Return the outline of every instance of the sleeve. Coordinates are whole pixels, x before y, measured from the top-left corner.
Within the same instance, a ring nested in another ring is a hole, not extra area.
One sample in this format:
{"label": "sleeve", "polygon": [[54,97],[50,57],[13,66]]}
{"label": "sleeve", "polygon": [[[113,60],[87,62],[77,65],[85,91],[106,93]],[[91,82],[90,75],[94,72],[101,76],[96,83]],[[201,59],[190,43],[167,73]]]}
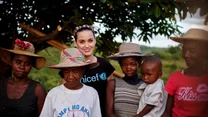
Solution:
{"label": "sleeve", "polygon": [[41,113],[39,117],[53,117],[54,116],[52,106],[52,99],[50,95],[48,94],[46,97],[43,107]]}
{"label": "sleeve", "polygon": [[166,90],[168,94],[173,96],[174,94],[175,96],[177,82],[177,77],[178,77],[177,73],[174,73],[169,76],[171,77],[169,77],[165,87],[165,92]]}
{"label": "sleeve", "polygon": [[165,95],[164,92],[164,86],[163,82],[158,82],[155,84],[150,86],[149,89],[149,94],[148,92],[146,96],[145,94],[145,99],[146,99],[145,103],[150,105],[159,106],[159,105],[163,99],[163,95]]}
{"label": "sleeve", "polygon": [[[103,67],[105,70],[107,74],[106,74],[108,78],[115,70],[115,69],[111,64],[110,62],[102,58],[99,58],[100,60],[101,63],[102,61]],[[101,59],[102,59],[102,60],[101,61]]]}
{"label": "sleeve", "polygon": [[101,117],[101,114],[100,103],[98,94],[96,90],[94,90],[94,96],[93,97],[94,101],[93,99],[94,105],[92,111],[92,116],[90,117]]}

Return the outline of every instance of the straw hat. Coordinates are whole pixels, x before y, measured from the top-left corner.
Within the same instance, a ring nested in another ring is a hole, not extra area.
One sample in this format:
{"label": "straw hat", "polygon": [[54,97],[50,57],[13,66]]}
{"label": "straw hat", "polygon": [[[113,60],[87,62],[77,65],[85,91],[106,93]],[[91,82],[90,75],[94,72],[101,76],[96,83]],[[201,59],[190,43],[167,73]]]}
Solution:
{"label": "straw hat", "polygon": [[107,57],[114,60],[117,60],[122,57],[126,57],[133,56],[138,57],[147,56],[142,54],[141,53],[140,45],[139,44],[131,43],[122,43],[119,48],[119,52],[110,56]]}
{"label": "straw hat", "polygon": [[192,25],[190,29],[187,31],[183,37],[170,37],[170,39],[172,39],[174,41],[181,43],[183,43],[188,40],[191,41],[189,40],[200,41],[208,42],[208,26],[204,25]]}
{"label": "straw hat", "polygon": [[21,41],[20,39],[16,39],[15,42],[14,48],[12,49],[8,49],[0,48],[0,52],[1,52],[0,58],[7,64],[11,64],[11,55],[12,53],[15,54],[30,56],[35,58],[36,60],[35,66],[34,64],[33,67],[39,70],[40,69],[45,65],[46,61],[47,60],[43,57],[36,54],[35,53],[35,49],[32,43],[25,41]]}
{"label": "straw hat", "polygon": [[[93,62],[87,61],[85,61],[85,58],[83,54],[79,49],[75,48],[69,48],[65,49],[61,51],[60,60],[59,64],[50,66],[47,67],[57,69],[65,68],[74,67],[78,67],[85,66],[93,64]],[[95,61],[94,63],[96,63]]]}

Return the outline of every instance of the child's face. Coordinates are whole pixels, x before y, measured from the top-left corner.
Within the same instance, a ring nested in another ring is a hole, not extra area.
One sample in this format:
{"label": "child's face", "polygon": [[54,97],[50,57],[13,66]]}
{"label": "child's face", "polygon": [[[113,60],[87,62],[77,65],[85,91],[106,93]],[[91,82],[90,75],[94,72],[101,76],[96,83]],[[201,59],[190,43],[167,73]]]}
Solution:
{"label": "child's face", "polygon": [[66,83],[65,84],[66,87],[70,89],[80,89],[82,85],[80,82],[80,80],[82,77],[84,73],[85,69],[84,67],[74,67],[70,68],[66,68],[62,70],[63,74],[64,77],[63,77]]}
{"label": "child's face", "polygon": [[146,62],[142,63],[141,67],[141,71],[142,79],[145,83],[150,84],[154,83],[156,80],[162,76],[161,68],[160,68],[158,63],[154,62],[147,62],[145,63]]}
{"label": "child's face", "polygon": [[136,57],[124,57],[126,58],[121,58],[120,61],[120,66],[122,70],[126,77],[128,77],[137,76],[137,72],[139,67],[138,59],[137,61]]}

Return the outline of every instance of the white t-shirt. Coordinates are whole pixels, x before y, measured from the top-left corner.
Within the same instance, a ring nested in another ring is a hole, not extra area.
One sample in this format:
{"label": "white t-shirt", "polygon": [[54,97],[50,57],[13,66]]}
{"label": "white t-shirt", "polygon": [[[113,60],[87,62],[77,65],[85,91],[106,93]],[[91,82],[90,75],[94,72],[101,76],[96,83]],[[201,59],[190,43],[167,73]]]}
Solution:
{"label": "white t-shirt", "polygon": [[163,113],[165,109],[167,98],[167,94],[165,90],[164,89],[164,84],[163,80],[159,79],[154,83],[152,84],[148,84],[147,86],[145,83],[142,85],[139,86],[142,86],[138,88],[139,90],[144,88],[144,85],[146,85],[145,89],[142,95],[139,103],[139,107],[137,111],[137,114],[140,113],[147,104],[156,106],[149,112],[149,113],[142,117],[160,117]]}
{"label": "white t-shirt", "polygon": [[101,117],[100,104],[98,95],[97,91],[93,88],[85,85],[80,89],[76,90],[71,90],[67,89],[63,84],[61,85],[56,87],[50,90],[47,95],[45,101],[40,117]]}

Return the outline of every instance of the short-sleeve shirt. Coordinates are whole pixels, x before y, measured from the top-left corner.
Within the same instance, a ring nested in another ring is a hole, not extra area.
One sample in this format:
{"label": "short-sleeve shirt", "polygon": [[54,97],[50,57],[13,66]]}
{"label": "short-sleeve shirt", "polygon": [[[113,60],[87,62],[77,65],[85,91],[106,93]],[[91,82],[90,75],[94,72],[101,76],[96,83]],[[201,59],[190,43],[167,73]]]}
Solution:
{"label": "short-sleeve shirt", "polygon": [[[163,80],[159,79],[157,81],[152,84],[148,84],[145,89],[143,93],[139,103],[139,107],[137,111],[137,114],[142,111],[147,104],[151,105],[155,106],[154,107],[149,113],[144,116],[145,117],[158,117],[156,116],[160,117],[163,113],[165,109],[167,100],[167,94],[164,89],[164,84]],[[140,91],[140,86],[139,88]],[[139,85],[141,86],[143,85]]]}
{"label": "short-sleeve shirt", "polygon": [[43,108],[41,112],[40,117],[101,117],[101,114],[99,100],[97,91],[93,88],[85,85],[80,89],[76,90],[73,90],[67,89],[63,84],[55,87],[49,91],[46,97]]}
{"label": "short-sleeve shirt", "polygon": [[102,58],[98,57],[97,56],[97,61],[99,64],[97,67],[87,70],[85,74],[84,73],[82,80],[81,78],[81,82],[89,86],[91,86],[97,90],[100,100],[101,111],[103,116],[105,116],[105,111],[106,95],[107,79],[115,70],[115,68],[106,60]]}
{"label": "short-sleeve shirt", "polygon": [[200,77],[191,77],[184,75],[181,71],[177,71],[170,75],[170,76],[166,84],[165,89],[168,93],[170,95],[174,96],[174,106],[172,109],[172,116],[175,117],[207,117],[208,115],[208,73],[205,74]]}

